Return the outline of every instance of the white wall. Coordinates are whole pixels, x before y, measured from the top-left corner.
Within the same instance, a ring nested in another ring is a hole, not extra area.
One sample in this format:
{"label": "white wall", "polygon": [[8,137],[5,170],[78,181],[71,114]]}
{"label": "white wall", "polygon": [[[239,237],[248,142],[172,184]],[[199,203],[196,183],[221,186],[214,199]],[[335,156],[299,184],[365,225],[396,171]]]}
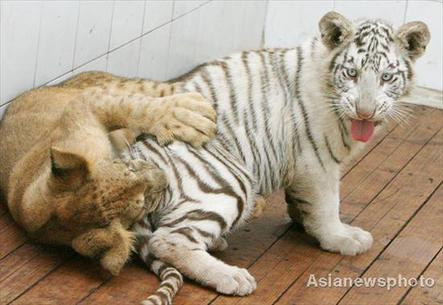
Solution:
{"label": "white wall", "polygon": [[81,1],[77,0],[55,1],[48,0],[38,1],[0,1],[0,118],[11,100],[23,91],[43,85],[57,82],[84,70],[103,70],[121,75],[162,80],[178,76],[203,62],[243,49],[260,48],[262,44],[262,34],[266,12],[266,1],[201,1],[167,0],[155,1],[151,0],[131,1]]}
{"label": "white wall", "polygon": [[425,22],[428,26],[432,36],[431,41],[424,56],[418,60],[416,65],[417,77],[417,84],[434,89],[443,90],[443,68],[442,64],[443,50],[442,42],[443,32],[443,1],[439,0],[385,0],[381,1],[371,0],[357,0],[351,1],[347,0],[283,1],[270,0],[268,6],[267,17],[265,29],[265,47],[288,47],[293,46],[318,33],[318,22],[322,15],[331,10],[337,11],[350,19],[365,18],[381,18],[389,21],[395,28],[406,22],[417,20]]}
{"label": "white wall", "polygon": [[293,1],[257,0],[231,1],[209,0],[205,1],[165,0],[114,1],[108,0],[58,0],[24,1],[0,0],[0,118],[11,100],[23,91],[43,85],[57,82],[84,70],[103,70],[122,75],[163,80],[180,75],[200,63],[243,49],[260,48],[264,37],[265,46],[293,46],[317,32],[317,23],[321,16],[328,11],[334,9],[351,18],[367,16],[385,18],[397,26],[404,22],[417,19],[428,23],[433,37],[426,54],[417,64],[418,84],[442,90],[442,0],[409,1],[343,1],[339,0]]}

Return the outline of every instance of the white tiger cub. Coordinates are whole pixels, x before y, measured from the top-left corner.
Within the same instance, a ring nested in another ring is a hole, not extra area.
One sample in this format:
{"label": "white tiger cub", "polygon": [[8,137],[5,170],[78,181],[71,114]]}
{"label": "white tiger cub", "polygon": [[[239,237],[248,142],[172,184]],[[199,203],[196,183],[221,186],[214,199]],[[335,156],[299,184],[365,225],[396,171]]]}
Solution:
{"label": "white tiger cub", "polygon": [[211,100],[218,114],[218,137],[199,151],[179,142],[162,148],[149,138],[145,138],[132,147],[125,158],[141,158],[156,163],[166,174],[170,182],[169,189],[158,198],[158,209],[133,227],[139,238],[139,254],[162,281],[158,291],[146,300],[144,304],[169,304],[182,283],[181,273],[224,294],[249,295],[256,287],[256,282],[246,269],[230,266],[210,255],[207,251],[227,247],[223,236],[247,219],[252,209],[255,194],[267,194],[281,187],[285,188],[287,200],[293,215],[299,210],[306,231],[316,237],[323,249],[347,255],[355,255],[370,249],[373,240],[371,234],[359,228],[342,223],[339,217],[339,166],[359,150],[386,119],[397,118],[403,113],[398,98],[407,93],[412,83],[414,61],[423,53],[430,37],[426,24],[419,22],[407,23],[395,31],[383,21],[369,20],[352,23],[338,13],[330,12],[321,19],[319,25],[321,35],[294,49],[276,49],[242,52],[201,66],[180,78],[184,91],[198,91]]}

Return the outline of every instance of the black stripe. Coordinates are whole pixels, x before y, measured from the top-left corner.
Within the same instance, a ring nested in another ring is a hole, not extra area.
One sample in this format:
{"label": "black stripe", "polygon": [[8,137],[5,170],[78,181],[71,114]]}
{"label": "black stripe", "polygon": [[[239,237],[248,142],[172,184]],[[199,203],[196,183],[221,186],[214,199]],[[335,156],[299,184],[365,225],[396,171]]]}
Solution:
{"label": "black stripe", "polygon": [[[267,96],[267,91],[263,88],[270,88],[270,84],[267,66],[264,52],[258,52],[261,62],[263,69],[261,76],[261,80],[262,96],[261,102],[263,118],[263,122],[265,125],[265,131],[266,135],[265,139],[268,143],[271,149],[276,161],[277,159],[277,153],[275,149],[274,144],[273,138],[271,135],[269,123],[269,119],[267,115],[271,113],[268,103]],[[270,160],[268,155],[268,161]],[[267,150],[264,151],[267,152]]]}
{"label": "black stripe", "polygon": [[333,152],[327,137],[325,134],[324,138],[327,148],[331,158],[333,159],[335,163],[340,164],[340,160],[337,158]]}
{"label": "black stripe", "polygon": [[[142,143],[146,148],[147,149],[151,151],[156,155],[166,164],[168,164],[168,161],[159,150],[150,143],[150,137],[146,135],[145,134]],[[146,159],[143,153],[141,153],[141,154],[145,160],[147,160]]]}
{"label": "black stripe", "polygon": [[166,274],[166,277],[169,278],[173,278],[178,282],[178,286],[181,286],[183,283],[183,279],[179,272],[176,270],[168,272],[172,274]]}
{"label": "black stripe", "polygon": [[[204,163],[211,167],[210,173],[212,173],[212,178],[222,187],[218,191],[231,197],[235,198],[237,202],[237,207],[238,213],[232,225],[235,226],[240,219],[244,210],[245,202],[234,190],[230,184],[222,177],[217,174],[217,169],[209,163]],[[241,177],[238,176],[235,172],[231,170],[231,173],[237,181],[242,191],[246,197],[247,192],[246,191],[246,187],[243,182]],[[226,162],[223,162],[217,154],[210,154],[215,158],[221,163],[227,166]],[[192,151],[191,151],[195,156],[203,162],[206,162],[200,155]]]}
{"label": "black stripe", "polygon": [[222,232],[226,230],[228,225],[227,224],[223,217],[221,216],[217,213],[210,211],[206,211],[198,209],[199,210],[193,210],[178,218],[173,221],[169,222],[170,223],[161,224],[161,226],[172,227],[182,222],[187,220],[194,221],[205,221],[207,220],[212,221],[218,223],[222,230]]}
{"label": "black stripe", "polygon": [[310,127],[308,115],[305,108],[301,95],[300,88],[300,78],[302,67],[303,56],[301,47],[299,46],[297,49],[297,67],[295,79],[295,96],[302,112],[303,119],[304,121],[306,134],[309,141],[314,151],[317,158],[323,169],[325,169],[323,162],[320,157],[317,145],[314,141]]}
{"label": "black stripe", "polygon": [[270,58],[272,70],[275,75],[276,73],[277,77],[278,83],[284,95],[284,104],[286,107],[289,102],[290,98],[290,94],[288,92],[288,86],[286,86],[283,77],[282,69],[282,65],[280,61],[278,61],[277,55],[277,49],[273,52],[268,53]]}
{"label": "black stripe", "polygon": [[[199,202],[199,201],[190,197],[185,193],[182,178],[175,164],[175,163],[170,156],[166,152],[165,156],[166,156],[168,160],[164,158],[161,159],[164,160],[165,164],[170,165],[172,168],[177,181],[177,185],[179,189],[181,197],[186,200],[189,201]],[[148,139],[147,139],[143,142],[150,151],[155,153],[161,156],[161,154],[159,150],[152,145],[150,144]],[[163,148],[166,149],[168,148]]]}
{"label": "black stripe", "polygon": [[280,70],[284,80],[285,87],[290,96],[292,97],[292,84],[289,79],[289,74],[287,70],[286,59],[286,54],[291,50],[287,49],[283,49],[280,53],[280,60],[279,62]]}
{"label": "black stripe", "polygon": [[171,293],[173,293],[177,290],[175,288],[171,283],[167,282],[162,282],[164,283],[161,283],[160,287],[165,287],[170,289],[171,291]]}
{"label": "black stripe", "polygon": [[167,294],[162,291],[158,291],[158,290],[153,294],[159,297],[161,301],[161,304],[164,305],[170,304]]}
{"label": "black stripe", "polygon": [[[191,177],[196,181],[199,188],[202,192],[207,193],[223,193],[219,190],[221,189],[216,189],[212,187],[205,182],[200,179],[200,177],[188,163],[187,161],[178,156],[174,156],[186,169]],[[203,163],[206,167],[207,169],[207,161],[202,161],[205,163]]]}
{"label": "black stripe", "polygon": [[245,72],[247,77],[247,96],[249,108],[249,112],[252,117],[252,126],[254,131],[257,130],[257,116],[254,107],[254,103],[252,95],[252,83],[253,85],[251,71],[249,65],[248,54],[250,53],[246,52],[242,52],[242,61],[245,68]]}
{"label": "black stripe", "polygon": [[250,148],[253,158],[253,172],[255,177],[258,173],[257,169],[256,171],[257,166],[261,161],[260,155],[257,148],[255,140],[251,133],[251,128],[250,128],[248,120],[246,118],[246,112],[244,112],[244,118],[246,131],[246,135]]}
{"label": "black stripe", "polygon": [[237,96],[235,92],[235,88],[234,84],[232,80],[232,74],[230,70],[229,65],[224,61],[221,61],[217,62],[221,68],[224,74],[229,92],[230,98],[229,96],[229,100],[235,123],[237,124],[239,123],[239,119],[238,106]]}
{"label": "black stripe", "polygon": [[200,74],[203,82],[208,86],[210,92],[212,103],[213,106],[217,114],[218,112],[218,106],[217,95],[216,90],[209,75],[209,73],[207,70],[207,68],[203,68],[205,69],[202,69]]}
{"label": "black stripe", "polygon": [[222,115],[221,116],[221,122],[223,122],[226,130],[233,140],[237,150],[240,156],[242,161],[245,162],[246,159],[244,154],[241,148],[242,147],[236,135],[236,134],[231,126],[229,121],[226,115],[224,114]]}
{"label": "black stripe", "polygon": [[350,146],[347,142],[349,135],[347,128],[343,119],[338,112],[338,109],[332,104],[333,113],[336,115],[337,122],[338,126],[341,136],[342,143],[345,148],[346,148],[349,152],[351,148]]}
{"label": "black stripe", "polygon": [[229,152],[225,150],[222,146],[215,145],[211,147],[219,154],[217,156],[213,153],[211,153],[211,156],[215,157],[219,156],[219,157],[223,157],[224,161],[223,165],[224,164],[229,163],[231,167],[236,169],[238,171],[245,177],[250,180],[250,175],[249,171],[245,169],[242,165],[240,165],[241,161],[235,157],[236,156],[229,153]]}
{"label": "black stripe", "polygon": [[199,83],[196,81],[195,81],[191,84],[194,85],[196,93],[197,92],[198,92],[202,94],[204,94],[203,90]]}
{"label": "black stripe", "polygon": [[167,290],[168,292],[171,296],[171,298],[174,296],[177,291],[173,285],[171,283],[167,282],[162,282],[160,285],[160,289],[162,288]]}
{"label": "black stripe", "polygon": [[146,299],[149,301],[154,303],[154,305],[164,305],[166,304],[162,304],[160,298],[156,295],[154,294],[150,296]]}
{"label": "black stripe", "polygon": [[192,234],[193,231],[194,230],[188,227],[182,227],[171,231],[170,234],[174,233],[184,235],[190,242],[197,243],[199,242],[194,238]]}
{"label": "black stripe", "polygon": [[165,263],[160,261],[162,265],[158,268],[157,273],[159,277],[162,277],[162,273],[168,268],[171,266]]}
{"label": "black stripe", "polygon": [[411,80],[413,77],[413,73],[412,66],[410,61],[406,59],[407,60],[404,60],[405,63],[407,67],[407,76],[408,80]]}
{"label": "black stripe", "polygon": [[214,235],[201,229],[197,227],[192,227],[193,229],[203,237],[205,238],[214,239],[215,237]]}
{"label": "black stripe", "polygon": [[285,192],[285,200],[286,202],[291,204],[295,203],[302,204],[309,204],[311,203],[299,197],[297,197],[292,194],[288,192]]}
{"label": "black stripe", "polygon": [[311,40],[310,53],[311,59],[313,59],[315,52],[317,40],[319,38],[315,37]]}

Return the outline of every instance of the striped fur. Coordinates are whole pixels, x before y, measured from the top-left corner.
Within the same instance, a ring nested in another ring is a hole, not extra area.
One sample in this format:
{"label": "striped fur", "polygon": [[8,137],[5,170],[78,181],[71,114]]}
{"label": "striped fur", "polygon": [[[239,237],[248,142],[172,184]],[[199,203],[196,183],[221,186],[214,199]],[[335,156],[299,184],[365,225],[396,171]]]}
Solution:
{"label": "striped fur", "polygon": [[[397,109],[396,99],[406,93],[411,83],[411,59],[401,52],[392,29],[381,21],[367,21],[353,25],[337,13],[330,13],[320,26],[321,30],[342,23],[341,33],[350,32],[352,36],[340,38],[331,33],[310,40],[301,46],[291,49],[273,49],[243,52],[203,65],[180,78],[183,91],[199,91],[211,101],[218,113],[218,137],[199,151],[179,142],[162,148],[146,136],[129,151],[125,158],[141,158],[154,163],[164,171],[171,183],[161,198],[160,208],[134,227],[140,241],[140,256],[162,280],[160,288],[144,304],[169,304],[182,282],[179,272],[224,294],[247,295],[255,289],[255,281],[246,270],[225,264],[208,254],[208,250],[227,246],[223,237],[248,218],[253,208],[256,194],[266,195],[279,188],[285,188],[287,201],[301,217],[307,232],[316,237],[324,249],[350,255],[366,251],[372,244],[372,236],[362,229],[341,223],[339,216],[339,166],[358,151],[362,144],[353,141],[350,135],[350,119],[359,115],[357,107],[373,107],[362,103],[376,104],[372,119],[381,123]],[[392,79],[370,88],[364,88],[366,73],[377,74],[378,81],[383,73],[395,74]],[[346,75],[350,65],[362,73],[359,82]],[[362,92],[370,96],[370,100],[356,100],[355,96]],[[339,22],[328,24],[332,18],[340,18]]]}

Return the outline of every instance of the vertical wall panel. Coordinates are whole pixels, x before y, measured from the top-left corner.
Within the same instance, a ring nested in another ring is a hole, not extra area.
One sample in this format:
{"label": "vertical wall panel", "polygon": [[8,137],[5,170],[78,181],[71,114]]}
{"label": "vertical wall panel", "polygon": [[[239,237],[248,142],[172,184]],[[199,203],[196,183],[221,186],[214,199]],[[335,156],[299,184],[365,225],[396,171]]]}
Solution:
{"label": "vertical wall panel", "polygon": [[[262,34],[266,11],[266,1],[246,1],[226,2],[216,1],[202,7],[200,17],[200,30],[197,37],[193,39],[198,47],[195,50],[195,57],[194,59],[197,64],[220,57],[225,56],[233,52],[246,49],[253,49],[261,47]],[[232,18],[227,19],[226,16],[232,16]]]}
{"label": "vertical wall panel", "polygon": [[318,34],[318,22],[323,15],[333,9],[333,0],[326,0],[324,1],[269,1],[265,31],[265,45],[269,47],[294,47],[313,35]]}
{"label": "vertical wall panel", "polygon": [[82,72],[89,71],[104,71],[106,70],[106,66],[107,60],[106,56],[103,56],[90,62],[70,72],[66,73],[59,77],[46,84],[46,85],[50,86],[55,85]]}
{"label": "vertical wall panel", "polygon": [[145,1],[116,1],[114,9],[112,25],[112,29],[110,45],[110,49],[113,49],[141,35],[142,31],[143,21],[144,17]]}
{"label": "vertical wall panel", "polygon": [[60,83],[70,78],[75,75],[76,72],[72,71],[70,71],[56,78],[45,84],[45,86],[52,86]]}
{"label": "vertical wall panel", "polygon": [[107,71],[111,73],[117,74],[122,76],[133,77],[137,75],[138,65],[139,61],[140,47],[140,41],[136,40],[120,48],[109,54],[107,66]]}
{"label": "vertical wall panel", "polygon": [[1,63],[0,105],[14,98],[17,94],[33,87],[39,33],[41,2],[39,1],[30,2],[26,1],[11,1],[7,2],[1,2],[1,27],[0,31],[1,41],[0,57]]}
{"label": "vertical wall panel", "polygon": [[44,2],[40,32],[36,77],[34,86],[39,86],[72,69],[78,15],[79,1],[50,1],[48,0]]}
{"label": "vertical wall panel", "polygon": [[233,36],[236,38],[235,46],[241,46],[241,49],[249,49],[256,48],[260,47],[262,43],[264,24],[266,18],[267,8],[267,2],[258,0],[259,1],[241,1],[241,8],[242,6],[241,14],[239,17],[239,26],[237,29],[237,34]]}
{"label": "vertical wall panel", "polygon": [[107,61],[107,56],[102,56],[92,61],[87,63],[88,64],[83,65],[73,71],[76,73],[78,73],[86,71],[93,71],[91,70],[100,71],[106,71]]}
{"label": "vertical wall panel", "polygon": [[209,2],[206,0],[175,0],[174,3],[174,7],[173,18],[176,18],[189,12],[206,2]]}
{"label": "vertical wall panel", "polygon": [[[200,30],[195,38],[193,38],[195,43],[198,47],[195,50],[192,66],[198,65],[199,64],[230,53],[232,49],[231,47],[233,35],[231,31],[236,22],[234,18],[228,20],[222,16],[226,16],[231,9],[230,6],[236,3],[228,3],[219,1],[215,1],[204,6],[200,9],[201,13],[199,16],[199,26]],[[183,17],[190,19],[190,26],[192,26],[193,19],[192,15],[195,13],[191,13],[190,15]],[[174,35],[180,35],[180,33],[174,33]],[[176,40],[175,38],[173,42],[178,44]],[[188,69],[192,67],[190,66],[185,68]]]}
{"label": "vertical wall panel", "polygon": [[144,25],[143,32],[145,33],[151,31],[155,28],[167,23],[172,19],[172,14],[174,2],[173,0],[149,0],[146,4]]}
{"label": "vertical wall panel", "polygon": [[379,18],[390,21],[393,26],[397,27],[403,23],[406,7],[406,0],[392,0],[388,1],[384,0],[363,0],[357,1],[335,0],[335,10],[352,20],[359,18]]}
{"label": "vertical wall panel", "polygon": [[178,19],[173,21],[171,27],[168,64],[167,69],[167,78],[173,78],[187,71],[193,66],[195,65],[194,58],[194,52],[197,45],[194,40],[200,27],[200,16],[201,10],[197,10]]}
{"label": "vertical wall panel", "polygon": [[138,76],[144,78],[156,80],[167,80],[167,69],[169,53],[169,45],[170,31],[171,25],[167,24],[143,37],[141,42],[140,59],[138,70]]}
{"label": "vertical wall panel", "polygon": [[173,22],[171,28],[171,37],[170,41],[168,70],[167,77],[170,78],[176,77],[188,71],[197,65],[209,60],[228,55],[233,52],[245,49],[257,48],[261,48],[261,40],[265,17],[266,6],[266,2],[262,1],[214,1],[204,5],[198,9]]}
{"label": "vertical wall panel", "polygon": [[409,1],[408,4],[406,16],[406,22],[419,20],[425,22],[428,26],[431,33],[431,40],[423,57],[417,60],[416,68],[417,76],[417,83],[421,85],[441,90],[443,90],[443,68],[442,63],[443,43],[442,39],[443,33],[443,19],[442,4],[434,1]]}
{"label": "vertical wall panel", "polygon": [[107,52],[108,48],[111,26],[113,6],[113,1],[95,0],[97,1],[80,1],[79,19],[78,24],[75,53],[74,58],[74,68],[79,66]]}

